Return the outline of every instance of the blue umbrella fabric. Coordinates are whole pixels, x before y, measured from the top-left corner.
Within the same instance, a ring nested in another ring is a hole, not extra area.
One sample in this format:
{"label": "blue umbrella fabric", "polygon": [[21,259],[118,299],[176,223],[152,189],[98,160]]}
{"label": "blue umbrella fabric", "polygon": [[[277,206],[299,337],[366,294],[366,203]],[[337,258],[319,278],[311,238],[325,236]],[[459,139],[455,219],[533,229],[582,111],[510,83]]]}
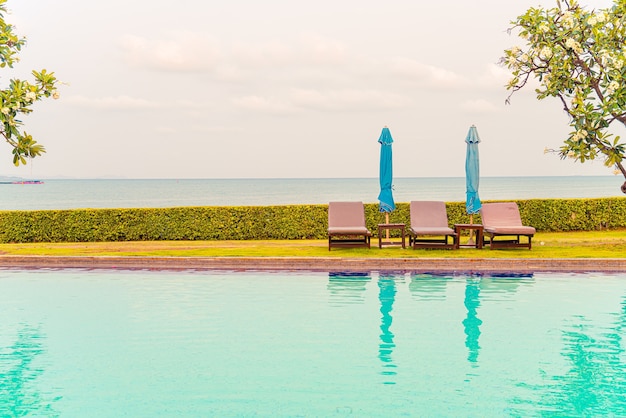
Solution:
{"label": "blue umbrella fabric", "polygon": [[473,124],[470,128],[465,141],[467,145],[465,168],[466,170],[466,211],[470,216],[479,212],[482,205],[478,194],[479,182],[479,157],[478,144],[481,142],[476,128]]}
{"label": "blue umbrella fabric", "polygon": [[379,208],[380,212],[388,213],[393,211],[396,207],[393,197],[392,188],[393,175],[392,152],[392,146],[393,140],[389,129],[385,125],[378,141],[381,145],[379,174],[380,188],[378,199],[380,203]]}

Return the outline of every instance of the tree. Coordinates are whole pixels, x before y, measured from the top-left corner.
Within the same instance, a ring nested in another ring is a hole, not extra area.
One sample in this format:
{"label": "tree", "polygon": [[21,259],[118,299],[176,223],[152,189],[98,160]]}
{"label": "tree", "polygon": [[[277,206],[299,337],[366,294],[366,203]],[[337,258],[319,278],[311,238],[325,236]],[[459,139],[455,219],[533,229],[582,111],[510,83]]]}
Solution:
{"label": "tree", "polygon": [[[572,130],[562,146],[556,151],[562,159],[571,158],[582,163],[602,156],[607,167],[615,167],[615,172],[626,176],[623,160],[625,156],[626,144],[620,142],[620,137],[609,132],[609,128],[614,122],[626,126],[626,6],[626,0],[615,0],[615,4],[610,8],[598,10],[587,10],[579,5],[576,0],[556,0],[557,8],[530,8],[513,22],[510,31],[519,30],[519,36],[527,42],[524,48],[517,46],[505,50],[500,62],[512,72],[512,78],[506,88],[511,91],[505,102],[510,103],[511,96],[535,79],[537,99],[541,100],[547,97],[557,97],[570,118],[569,123]],[[626,181],[620,188],[626,194]]]}
{"label": "tree", "polygon": [[[34,82],[11,78],[8,87],[0,90],[0,133],[12,148],[13,162],[16,166],[27,163],[26,158],[32,158],[40,155],[46,151],[43,146],[37,143],[22,127],[23,123],[20,119],[20,115],[31,113],[33,103],[48,97],[58,98],[58,93],[56,89],[57,80],[53,73],[44,69],[39,72],[33,70]],[[14,32],[14,27],[6,23],[4,17],[7,12],[6,4],[7,0],[0,0],[0,68],[12,68],[15,63],[19,62],[18,54],[26,42],[25,38],[18,37]]]}

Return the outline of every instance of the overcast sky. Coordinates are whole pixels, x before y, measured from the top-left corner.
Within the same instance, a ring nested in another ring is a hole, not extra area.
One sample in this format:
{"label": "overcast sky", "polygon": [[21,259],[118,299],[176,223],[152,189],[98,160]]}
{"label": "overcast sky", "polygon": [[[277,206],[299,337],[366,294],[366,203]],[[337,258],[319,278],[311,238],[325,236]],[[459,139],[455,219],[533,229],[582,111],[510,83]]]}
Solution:
{"label": "overcast sky", "polygon": [[[465,136],[473,123],[480,134],[481,175],[486,176],[575,175],[612,175],[600,162],[579,164],[542,153],[545,147],[558,148],[569,131],[568,120],[555,98],[537,102],[532,89],[514,94],[511,105],[506,105],[508,72],[497,64],[505,49],[523,42],[507,32],[511,21],[531,6],[556,6],[555,0],[445,0],[431,1],[407,0],[321,0],[306,2],[287,0],[173,1],[155,0],[9,0],[7,19],[28,42],[13,73],[2,69],[0,81],[6,87],[9,75],[28,78],[32,69],[53,71],[65,84],[60,87],[61,98],[37,103],[34,113],[23,119],[27,129],[48,151],[25,168],[14,169],[8,144],[0,147],[0,174],[42,178],[76,177],[185,178],[378,177],[379,134],[388,125],[394,139],[394,176],[399,177],[464,176]],[[611,6],[611,0],[581,0],[581,4],[595,9]]]}

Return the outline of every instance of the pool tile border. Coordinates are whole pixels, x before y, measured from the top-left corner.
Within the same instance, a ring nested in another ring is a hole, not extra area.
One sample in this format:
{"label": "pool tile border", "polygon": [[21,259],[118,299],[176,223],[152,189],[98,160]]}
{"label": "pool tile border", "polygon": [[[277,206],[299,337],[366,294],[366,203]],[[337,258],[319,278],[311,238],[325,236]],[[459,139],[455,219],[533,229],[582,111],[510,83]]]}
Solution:
{"label": "pool tile border", "polygon": [[428,272],[457,272],[461,273],[474,272],[626,272],[626,258],[593,259],[589,258],[563,259],[479,259],[413,258],[360,258],[324,257],[195,257],[73,256],[25,256],[3,255],[0,259],[0,268],[52,269],[57,268],[106,269],[189,270],[277,270],[300,271],[405,271]]}

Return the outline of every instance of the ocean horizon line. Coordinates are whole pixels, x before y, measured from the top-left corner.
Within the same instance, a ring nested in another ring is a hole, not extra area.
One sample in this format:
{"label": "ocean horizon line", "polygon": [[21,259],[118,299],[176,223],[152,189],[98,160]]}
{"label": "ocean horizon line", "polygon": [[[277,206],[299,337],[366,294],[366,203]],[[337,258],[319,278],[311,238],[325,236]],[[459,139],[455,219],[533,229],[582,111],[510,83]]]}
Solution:
{"label": "ocean horizon line", "polygon": [[[168,180],[243,180],[247,181],[256,180],[367,180],[378,179],[378,176],[362,177],[222,177],[121,177],[53,177],[25,177],[0,175],[0,180],[30,181],[37,180],[86,180],[90,181],[99,180],[155,180],[159,181]],[[606,178],[621,177],[618,175],[610,174],[600,175],[596,174],[592,175],[528,175],[524,176],[504,175],[500,175],[480,176],[481,179],[497,178],[501,179],[546,178]],[[462,179],[466,176],[396,176],[393,180],[400,179]]]}

